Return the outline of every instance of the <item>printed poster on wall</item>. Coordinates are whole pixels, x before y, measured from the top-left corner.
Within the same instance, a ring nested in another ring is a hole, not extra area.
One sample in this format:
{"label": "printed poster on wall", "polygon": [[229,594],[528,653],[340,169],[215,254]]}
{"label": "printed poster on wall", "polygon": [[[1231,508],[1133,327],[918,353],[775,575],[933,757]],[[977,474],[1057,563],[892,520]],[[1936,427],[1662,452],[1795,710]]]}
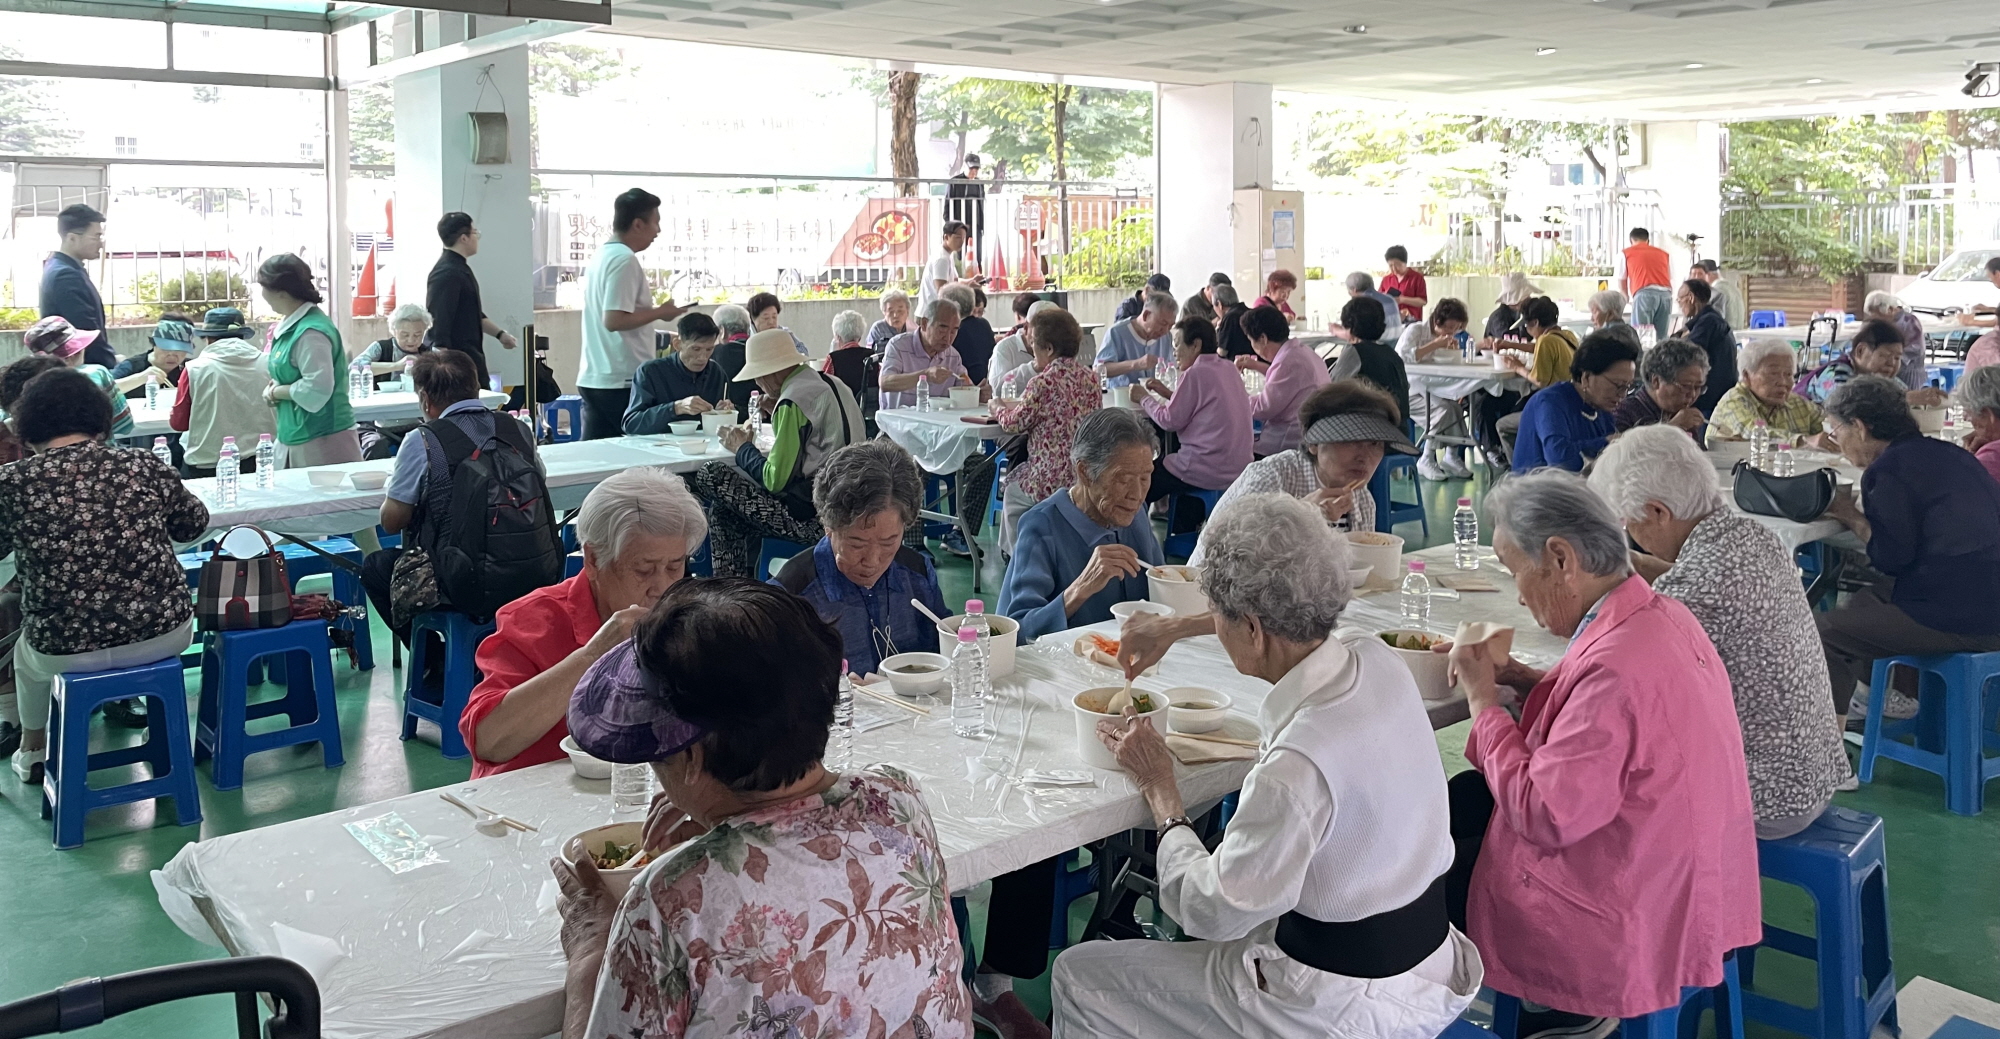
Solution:
{"label": "printed poster on wall", "polygon": [[1271,243],[1273,248],[1279,250],[1292,250],[1296,248],[1295,212],[1291,210],[1273,210],[1271,217],[1272,224]]}

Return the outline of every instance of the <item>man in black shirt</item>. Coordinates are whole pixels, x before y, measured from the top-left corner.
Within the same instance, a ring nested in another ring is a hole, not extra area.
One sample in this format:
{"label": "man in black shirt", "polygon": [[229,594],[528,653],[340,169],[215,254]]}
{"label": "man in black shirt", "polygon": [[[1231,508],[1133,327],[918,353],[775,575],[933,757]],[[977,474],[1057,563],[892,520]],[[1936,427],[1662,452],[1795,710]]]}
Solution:
{"label": "man in black shirt", "polygon": [[1254,355],[1249,336],[1242,326],[1242,318],[1250,309],[1240,298],[1233,286],[1225,282],[1211,285],[1207,290],[1217,311],[1219,354],[1232,361],[1239,356]]}
{"label": "man in black shirt", "polygon": [[975,264],[982,262],[983,248],[985,187],[980,180],[981,160],[977,154],[967,155],[962,173],[950,179],[947,186],[946,219],[964,222],[970,230],[971,255]]}
{"label": "man in black shirt", "polygon": [[490,376],[483,350],[483,336],[492,335],[509,351],[518,347],[516,338],[483,313],[478,282],[467,261],[478,252],[480,234],[468,213],[453,212],[443,215],[436,228],[445,248],[428,276],[426,306],[434,321],[432,335],[438,347],[460,350],[473,359],[482,392],[490,386]]}
{"label": "man in black shirt", "polygon": [[1708,357],[1710,365],[1705,389],[1693,405],[1704,416],[1710,415],[1721,398],[1738,380],[1735,337],[1726,320],[1712,305],[1712,290],[1705,280],[1690,279],[1682,284],[1676,294],[1676,302],[1687,323],[1681,337],[1701,347]]}
{"label": "man in black shirt", "polygon": [[[65,208],[57,215],[57,228],[61,237],[60,248],[49,256],[44,267],[38,300],[40,317],[62,316],[74,329],[104,331],[108,326],[102,300],[84,265],[86,261],[98,259],[103,251],[105,216],[89,205],[78,203]],[[118,365],[119,360],[106,335],[99,335],[84,350],[84,363],[95,364],[109,369]]]}

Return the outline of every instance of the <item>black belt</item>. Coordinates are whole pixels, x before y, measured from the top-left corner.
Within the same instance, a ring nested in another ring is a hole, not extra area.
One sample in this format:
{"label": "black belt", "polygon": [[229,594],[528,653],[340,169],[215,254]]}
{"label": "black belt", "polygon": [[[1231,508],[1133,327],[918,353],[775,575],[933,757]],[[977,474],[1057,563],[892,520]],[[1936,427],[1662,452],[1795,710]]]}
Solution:
{"label": "black belt", "polygon": [[1292,959],[1325,972],[1356,978],[1387,978],[1404,974],[1434,953],[1449,935],[1444,876],[1439,876],[1428,889],[1409,904],[1356,921],[1334,922],[1315,921],[1293,910],[1280,917],[1275,934],[1276,945]]}

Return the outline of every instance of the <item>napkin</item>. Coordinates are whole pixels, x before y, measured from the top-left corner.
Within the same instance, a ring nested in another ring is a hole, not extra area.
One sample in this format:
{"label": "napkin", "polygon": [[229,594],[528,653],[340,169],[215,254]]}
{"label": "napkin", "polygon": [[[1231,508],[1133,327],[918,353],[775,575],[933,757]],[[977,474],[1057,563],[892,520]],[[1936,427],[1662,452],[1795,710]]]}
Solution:
{"label": "napkin", "polygon": [[1513,627],[1490,622],[1460,622],[1453,640],[1456,647],[1477,645],[1483,643],[1489,643],[1494,659],[1505,658],[1510,651],[1515,631]]}
{"label": "napkin", "polygon": [[1438,579],[1438,583],[1445,588],[1461,592],[1497,592],[1499,587],[1486,578],[1475,574],[1441,574]]}
{"label": "napkin", "polygon": [[1164,738],[1169,749],[1182,764],[1191,765],[1228,761],[1252,761],[1258,758],[1260,751],[1256,748],[1192,739],[1183,735],[1169,733]]}

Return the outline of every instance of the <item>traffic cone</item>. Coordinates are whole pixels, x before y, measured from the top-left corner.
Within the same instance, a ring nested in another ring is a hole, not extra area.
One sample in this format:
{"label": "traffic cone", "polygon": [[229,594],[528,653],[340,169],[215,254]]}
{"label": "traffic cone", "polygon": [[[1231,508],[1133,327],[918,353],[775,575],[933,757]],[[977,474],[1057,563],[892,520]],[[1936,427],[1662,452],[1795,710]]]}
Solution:
{"label": "traffic cone", "polygon": [[995,235],[992,263],[988,269],[989,279],[987,286],[988,290],[1011,291],[1007,267],[999,235]]}
{"label": "traffic cone", "polygon": [[366,263],[359,277],[351,307],[352,315],[356,317],[372,317],[377,314],[379,303],[376,292],[376,271],[377,255],[376,248],[372,243]]}

